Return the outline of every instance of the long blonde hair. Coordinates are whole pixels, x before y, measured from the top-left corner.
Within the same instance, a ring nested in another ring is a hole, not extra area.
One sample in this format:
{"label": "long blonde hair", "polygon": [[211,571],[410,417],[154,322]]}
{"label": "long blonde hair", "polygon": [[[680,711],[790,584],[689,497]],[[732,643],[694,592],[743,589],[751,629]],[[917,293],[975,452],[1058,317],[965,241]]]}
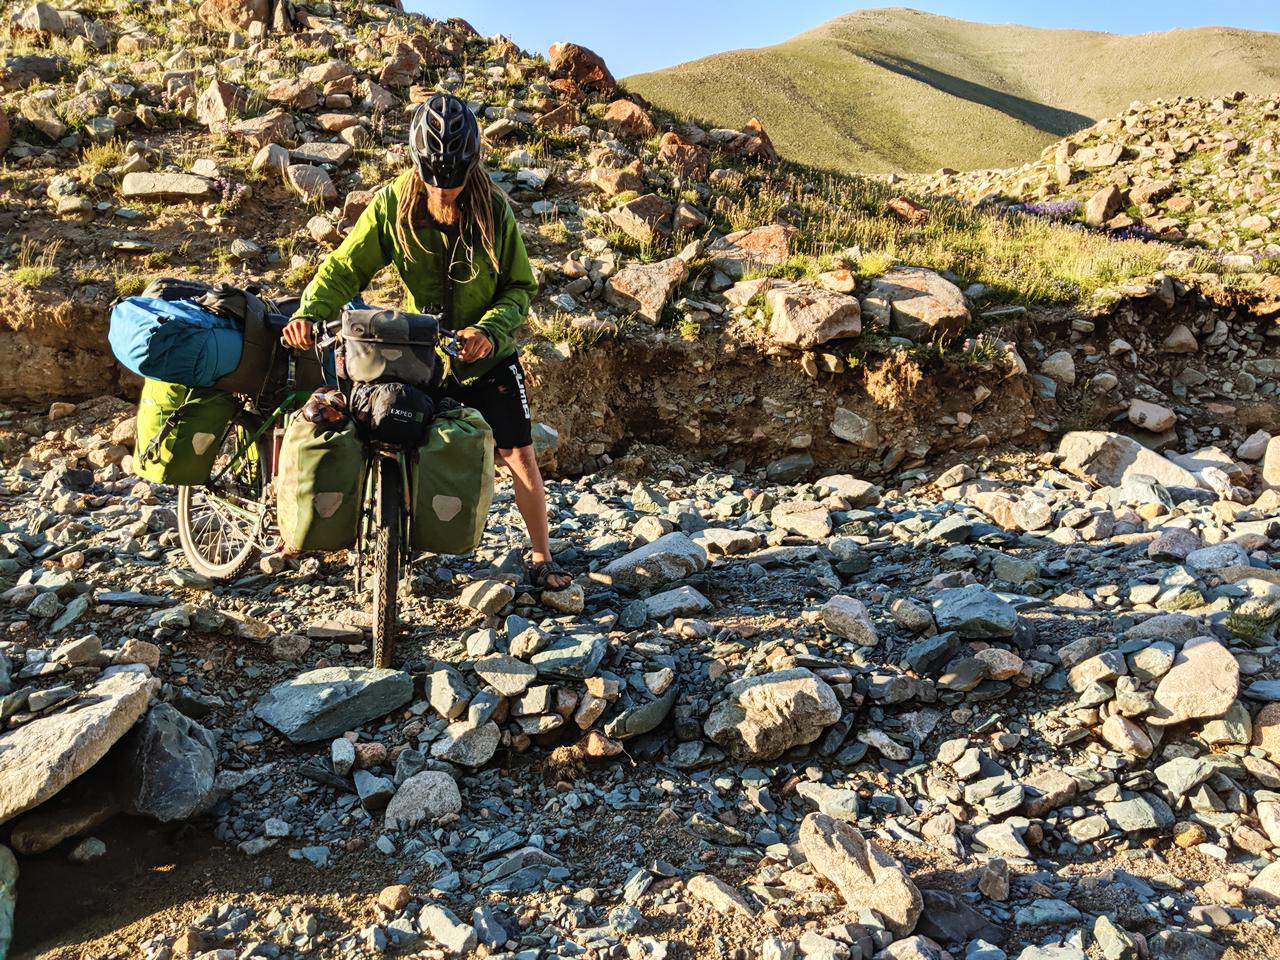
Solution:
{"label": "long blonde hair", "polygon": [[[459,234],[469,262],[473,263],[475,254],[474,245],[477,239],[496,272],[500,269],[495,247],[494,197],[501,195],[493,183],[482,161],[477,160],[468,174],[458,201],[462,216]],[[418,254],[428,252],[416,234],[415,221],[419,217],[420,205],[426,203],[425,186],[416,168],[411,168],[399,195],[394,226],[394,234],[409,264],[415,262]]]}

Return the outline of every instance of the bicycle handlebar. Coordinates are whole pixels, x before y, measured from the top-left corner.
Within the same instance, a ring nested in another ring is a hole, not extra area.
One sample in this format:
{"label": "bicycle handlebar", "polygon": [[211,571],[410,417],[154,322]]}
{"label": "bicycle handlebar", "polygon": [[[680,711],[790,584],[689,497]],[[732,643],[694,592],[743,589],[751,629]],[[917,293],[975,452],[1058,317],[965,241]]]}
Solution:
{"label": "bicycle handlebar", "polygon": [[[311,325],[311,336],[313,347],[309,348],[289,348],[299,351],[312,349],[317,346],[321,349],[327,349],[335,344],[339,338],[334,334],[330,334],[325,323],[315,320]],[[456,331],[440,329],[437,335],[437,343],[447,355],[458,360],[462,345],[462,339]]]}

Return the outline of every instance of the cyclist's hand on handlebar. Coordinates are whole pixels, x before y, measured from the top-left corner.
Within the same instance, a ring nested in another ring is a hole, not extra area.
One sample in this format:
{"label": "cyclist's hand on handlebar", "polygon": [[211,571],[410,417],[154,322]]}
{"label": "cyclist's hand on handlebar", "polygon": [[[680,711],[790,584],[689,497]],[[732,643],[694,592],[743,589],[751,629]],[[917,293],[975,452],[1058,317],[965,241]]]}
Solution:
{"label": "cyclist's hand on handlebar", "polygon": [[457,335],[459,342],[458,359],[464,362],[473,362],[483,359],[491,354],[493,350],[493,344],[485,333],[474,327],[469,327],[458,331]]}
{"label": "cyclist's hand on handlebar", "polygon": [[293,349],[304,350],[310,349],[314,342],[312,327],[313,321],[304,317],[295,317],[283,328],[281,336],[284,343]]}

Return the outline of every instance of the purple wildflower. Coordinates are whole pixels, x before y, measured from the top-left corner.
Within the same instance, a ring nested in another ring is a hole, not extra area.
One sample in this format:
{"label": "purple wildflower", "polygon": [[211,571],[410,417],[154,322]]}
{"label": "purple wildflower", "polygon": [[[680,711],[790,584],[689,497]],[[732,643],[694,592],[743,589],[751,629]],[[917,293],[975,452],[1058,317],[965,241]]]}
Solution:
{"label": "purple wildflower", "polygon": [[1063,220],[1074,216],[1080,208],[1079,200],[1071,199],[1062,199],[1054,201],[1031,202],[1015,206],[1014,210],[1028,215],[1050,220]]}

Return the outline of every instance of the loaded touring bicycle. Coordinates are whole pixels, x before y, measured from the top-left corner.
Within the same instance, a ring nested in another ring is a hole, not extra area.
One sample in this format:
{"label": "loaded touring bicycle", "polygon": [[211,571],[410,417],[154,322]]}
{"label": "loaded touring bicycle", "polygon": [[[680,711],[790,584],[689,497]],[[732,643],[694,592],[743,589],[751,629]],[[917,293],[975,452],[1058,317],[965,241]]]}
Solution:
{"label": "loaded touring bicycle", "polygon": [[[266,302],[248,293],[178,281],[157,281],[142,297],[119,302],[112,312],[112,347],[124,365],[146,377],[139,409],[135,472],[142,478],[178,486],[178,534],[185,555],[195,572],[222,583],[238,579],[267,552],[354,551],[354,589],[370,594],[374,666],[390,666],[398,630],[397,589],[414,552],[467,553],[480,541],[493,493],[492,432],[477,411],[445,401],[437,405],[430,396],[445,374],[436,346],[452,356],[458,344],[434,316],[350,305],[326,330],[317,325],[314,351],[293,353],[279,341],[296,301]],[[175,344],[202,346],[198,359],[159,356]],[[232,337],[222,335],[227,328],[240,335],[238,355]],[[152,325],[144,346],[139,328]]]}

